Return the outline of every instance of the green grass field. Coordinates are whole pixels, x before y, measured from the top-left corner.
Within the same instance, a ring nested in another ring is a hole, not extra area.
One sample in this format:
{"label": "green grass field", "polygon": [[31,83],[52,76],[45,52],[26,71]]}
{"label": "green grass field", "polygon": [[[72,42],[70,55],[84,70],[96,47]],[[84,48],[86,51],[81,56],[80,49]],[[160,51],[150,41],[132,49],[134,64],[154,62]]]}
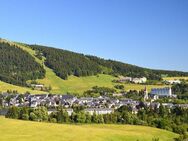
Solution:
{"label": "green grass field", "polygon": [[163,80],[182,80],[180,79],[184,80],[188,80],[188,77],[164,77]]}
{"label": "green grass field", "polygon": [[[42,80],[39,80],[40,83],[47,85],[51,85],[52,87],[52,93],[65,93],[67,92],[78,93],[80,94],[87,90],[92,88],[94,86],[101,86],[113,88],[117,83],[113,83],[112,80],[116,79],[115,77],[108,75],[101,74],[97,76],[81,77],[79,78],[74,76],[70,76],[68,80],[63,80],[53,75],[56,75],[50,72],[46,75],[49,76]],[[145,85],[133,84],[122,84],[125,86],[125,90],[140,90],[145,88]],[[147,85],[147,89],[150,90],[155,87],[166,87],[163,85]]]}
{"label": "green grass field", "polygon": [[70,125],[66,125],[47,123],[40,123],[27,121],[23,121],[8,119],[3,118],[5,117],[0,117],[0,141],[138,141],[136,140],[143,141],[152,141],[152,138],[160,138],[160,141],[173,141],[173,138],[178,137],[178,135],[167,131],[154,128],[141,126],[119,125]]}

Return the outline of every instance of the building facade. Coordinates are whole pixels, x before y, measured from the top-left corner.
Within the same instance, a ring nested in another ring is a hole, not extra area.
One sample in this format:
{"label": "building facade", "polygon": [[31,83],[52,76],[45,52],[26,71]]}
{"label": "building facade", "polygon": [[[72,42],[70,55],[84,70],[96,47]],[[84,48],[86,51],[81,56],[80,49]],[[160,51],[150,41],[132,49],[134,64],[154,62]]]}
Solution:
{"label": "building facade", "polygon": [[167,88],[157,88],[151,89],[151,95],[156,95],[160,97],[172,97],[172,89],[169,87],[165,87]]}

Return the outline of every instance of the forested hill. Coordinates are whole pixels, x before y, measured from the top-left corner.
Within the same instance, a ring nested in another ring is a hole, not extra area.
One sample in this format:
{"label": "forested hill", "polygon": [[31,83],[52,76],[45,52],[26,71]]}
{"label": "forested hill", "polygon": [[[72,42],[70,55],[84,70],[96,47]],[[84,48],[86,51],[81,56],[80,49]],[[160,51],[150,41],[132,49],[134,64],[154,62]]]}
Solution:
{"label": "forested hill", "polygon": [[29,54],[21,49],[17,47],[13,44],[0,40],[0,80],[6,82],[13,84],[25,86],[26,85],[26,81],[29,80],[40,78],[43,78],[45,75],[45,71],[42,66],[35,62],[34,58]]}
{"label": "forested hill", "polygon": [[45,64],[52,69],[53,69],[57,76],[58,76],[64,79],[67,79],[69,75],[82,76],[87,76],[94,75],[100,73],[105,73],[113,75],[121,75],[135,77],[144,77],[144,76],[151,80],[160,80],[162,75],[173,76],[188,76],[188,72],[173,71],[155,70],[140,67],[120,62],[111,60],[107,60],[103,59],[93,56],[89,56],[64,50],[44,46],[34,45],[29,45],[32,49],[38,51],[39,56],[40,58],[40,54],[43,54],[46,58],[46,60]]}
{"label": "forested hill", "polygon": [[[121,75],[135,77],[146,77],[151,80],[160,80],[162,75],[173,76],[188,76],[188,72],[171,71],[155,70],[140,67],[120,62],[111,60],[107,60],[92,56],[85,55],[65,50],[54,48],[44,46],[34,45],[30,45],[22,44],[27,47],[35,50],[35,56],[42,60],[43,55],[45,58],[45,65],[50,68],[54,71],[56,75],[63,79],[68,79],[68,76],[72,75],[80,77],[83,76],[89,76],[103,73],[113,75]],[[0,39],[0,80],[6,82],[17,85],[26,86],[27,80],[33,80],[43,78],[45,77],[45,70],[41,64],[37,63],[31,54],[24,50],[20,48],[20,44],[15,43]]]}

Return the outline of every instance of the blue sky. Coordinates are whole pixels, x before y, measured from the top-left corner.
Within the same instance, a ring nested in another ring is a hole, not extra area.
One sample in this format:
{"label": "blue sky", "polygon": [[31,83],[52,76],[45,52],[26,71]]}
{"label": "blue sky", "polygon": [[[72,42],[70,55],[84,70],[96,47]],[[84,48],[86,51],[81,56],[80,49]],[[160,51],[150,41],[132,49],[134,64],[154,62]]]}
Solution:
{"label": "blue sky", "polygon": [[0,37],[11,40],[29,43],[34,43],[52,46],[77,52],[94,55],[108,59],[113,59],[136,65],[157,69],[166,69],[188,71],[188,0],[29,0],[0,0]]}

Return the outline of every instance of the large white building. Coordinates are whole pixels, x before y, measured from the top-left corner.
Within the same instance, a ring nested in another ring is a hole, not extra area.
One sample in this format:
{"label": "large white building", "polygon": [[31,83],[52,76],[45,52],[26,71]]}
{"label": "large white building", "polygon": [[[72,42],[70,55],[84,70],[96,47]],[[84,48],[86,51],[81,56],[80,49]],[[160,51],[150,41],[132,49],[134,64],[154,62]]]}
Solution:
{"label": "large white building", "polygon": [[165,87],[167,88],[157,88],[151,89],[151,95],[158,95],[160,97],[172,97],[172,89],[169,87]]}
{"label": "large white building", "polygon": [[143,78],[134,78],[133,77],[132,82],[138,84],[146,83],[147,79],[146,77],[141,77]]}

